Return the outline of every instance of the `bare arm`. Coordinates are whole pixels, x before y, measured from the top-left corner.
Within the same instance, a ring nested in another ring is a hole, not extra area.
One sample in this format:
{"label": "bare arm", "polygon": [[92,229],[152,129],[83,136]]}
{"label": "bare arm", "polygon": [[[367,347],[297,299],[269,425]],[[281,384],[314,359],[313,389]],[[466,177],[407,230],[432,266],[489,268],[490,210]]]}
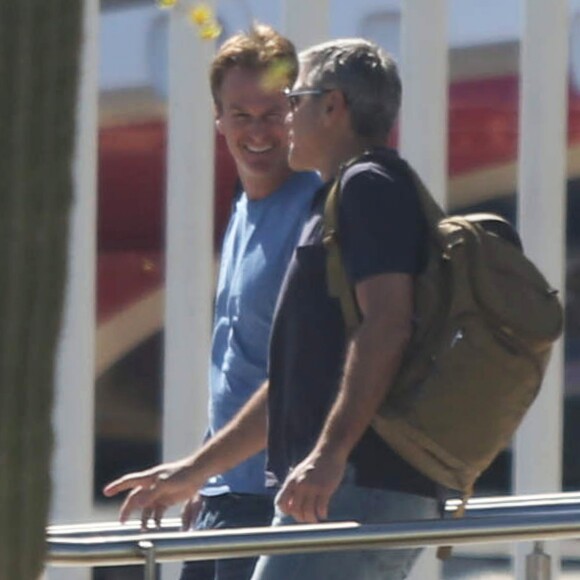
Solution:
{"label": "bare arm", "polygon": [[357,296],[364,318],[349,347],[344,370],[344,378],[335,403],[329,415],[317,446],[320,451],[346,459],[372,420],[385,396],[400,366],[403,354],[411,335],[412,299],[412,278],[407,274],[387,274],[365,281],[357,286]]}
{"label": "bare arm", "polygon": [[341,481],[349,454],[371,422],[387,392],[398,370],[411,334],[412,305],[412,276],[405,274],[390,273],[376,276],[359,283],[356,288],[357,299],[364,319],[352,339],[347,353],[343,379],[335,402],[331,409],[317,443],[306,459],[295,468],[285,483],[278,497],[278,506],[299,521],[313,522],[326,518],[329,499]]}
{"label": "bare arm", "polygon": [[104,494],[109,497],[126,490],[131,490],[121,508],[120,520],[125,522],[133,511],[141,510],[144,527],[151,516],[158,524],[166,508],[180,502],[187,500],[196,494],[209,477],[225,472],[265,448],[266,443],[267,407],[268,382],[265,382],[230,423],[204,444],[198,451],[187,457],[177,461],[160,465],[144,471],[128,474],[108,484],[104,489]]}

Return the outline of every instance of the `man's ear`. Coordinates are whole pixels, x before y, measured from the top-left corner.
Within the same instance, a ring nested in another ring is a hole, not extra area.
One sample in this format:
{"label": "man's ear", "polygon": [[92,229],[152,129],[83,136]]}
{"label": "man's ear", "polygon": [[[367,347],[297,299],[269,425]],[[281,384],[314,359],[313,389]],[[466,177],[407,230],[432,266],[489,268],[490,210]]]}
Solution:
{"label": "man's ear", "polygon": [[332,90],[326,97],[324,105],[324,112],[326,117],[328,117],[333,124],[336,119],[337,115],[341,115],[348,111],[348,109],[344,93],[338,90]]}
{"label": "man's ear", "polygon": [[346,101],[345,97],[343,92],[337,89],[330,92],[326,97],[325,108],[325,112],[331,113],[343,110],[347,108]]}
{"label": "man's ear", "polygon": [[221,117],[216,117],[215,121],[215,125],[217,130],[220,134],[223,134],[222,124],[222,120]]}

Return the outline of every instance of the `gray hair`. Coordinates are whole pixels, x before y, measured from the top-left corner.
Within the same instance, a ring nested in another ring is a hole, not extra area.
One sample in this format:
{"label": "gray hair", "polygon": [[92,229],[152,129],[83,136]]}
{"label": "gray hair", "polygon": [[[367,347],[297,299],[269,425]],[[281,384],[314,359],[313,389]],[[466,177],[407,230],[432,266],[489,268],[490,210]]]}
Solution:
{"label": "gray hair", "polygon": [[313,46],[300,54],[301,76],[305,86],[321,88],[337,88],[343,93],[349,107],[354,131],[362,137],[382,141],[386,140],[397,117],[400,108],[402,88],[397,66],[392,57],[375,44],[363,39],[340,39]]}

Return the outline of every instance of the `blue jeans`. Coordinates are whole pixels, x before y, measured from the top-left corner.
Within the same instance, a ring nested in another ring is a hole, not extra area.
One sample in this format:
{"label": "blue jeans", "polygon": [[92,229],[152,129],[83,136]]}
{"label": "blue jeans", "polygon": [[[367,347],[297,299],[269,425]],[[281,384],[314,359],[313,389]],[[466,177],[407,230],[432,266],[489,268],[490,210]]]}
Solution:
{"label": "blue jeans", "polygon": [[[406,577],[420,552],[420,548],[406,549],[343,551],[282,555],[262,556],[257,563],[252,580],[401,580]],[[438,500],[406,493],[360,487],[348,482],[348,476],[331,499],[328,521],[355,521],[367,524],[374,524],[405,520],[430,519],[439,517]],[[277,510],[272,524],[278,526],[296,523],[292,518]]]}
{"label": "blue jeans", "polygon": [[[205,498],[195,526],[195,530],[202,530],[265,526],[270,525],[273,515],[273,497],[263,495],[241,494],[228,493],[223,495]],[[237,558],[230,559],[185,562],[181,572],[180,580],[250,580],[257,558]]]}

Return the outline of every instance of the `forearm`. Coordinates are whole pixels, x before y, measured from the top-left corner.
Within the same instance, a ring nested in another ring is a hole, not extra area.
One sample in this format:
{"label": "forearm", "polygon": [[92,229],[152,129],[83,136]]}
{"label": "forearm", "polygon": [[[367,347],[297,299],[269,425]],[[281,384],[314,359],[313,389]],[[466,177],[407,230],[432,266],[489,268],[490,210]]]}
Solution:
{"label": "forearm", "polygon": [[211,477],[225,472],[264,449],[266,445],[267,435],[267,407],[268,383],[265,382],[231,421],[203,445],[199,450],[189,457],[186,461],[205,480]]}
{"label": "forearm", "polygon": [[385,325],[362,323],[350,344],[347,355],[343,378],[338,395],[324,425],[317,443],[311,453],[290,472],[277,498],[277,505],[285,513],[293,516],[299,522],[316,522],[327,519],[329,502],[344,476],[347,461],[351,451],[369,425],[389,387],[398,369],[405,346],[408,341],[408,333],[404,328],[399,332],[384,332]]}
{"label": "forearm", "polygon": [[384,326],[380,321],[374,322],[363,321],[350,343],[347,353],[342,381],[335,402],[332,407],[318,441],[315,450],[322,453],[327,453],[345,460],[370,424],[380,405],[386,396],[401,363],[402,357],[410,336],[410,329],[405,325],[385,332]]}
{"label": "forearm", "polygon": [[128,474],[108,484],[104,490],[105,495],[110,497],[122,491],[131,490],[121,508],[119,517],[122,522],[126,521],[133,511],[138,510],[142,511],[142,522],[145,527],[149,518],[153,517],[158,525],[164,511],[170,506],[193,497],[210,477],[224,472],[264,448],[266,439],[267,397],[267,383],[265,383],[243,408],[237,416],[213,438],[204,444],[200,450],[190,456],[174,462],[162,464],[144,471]]}

